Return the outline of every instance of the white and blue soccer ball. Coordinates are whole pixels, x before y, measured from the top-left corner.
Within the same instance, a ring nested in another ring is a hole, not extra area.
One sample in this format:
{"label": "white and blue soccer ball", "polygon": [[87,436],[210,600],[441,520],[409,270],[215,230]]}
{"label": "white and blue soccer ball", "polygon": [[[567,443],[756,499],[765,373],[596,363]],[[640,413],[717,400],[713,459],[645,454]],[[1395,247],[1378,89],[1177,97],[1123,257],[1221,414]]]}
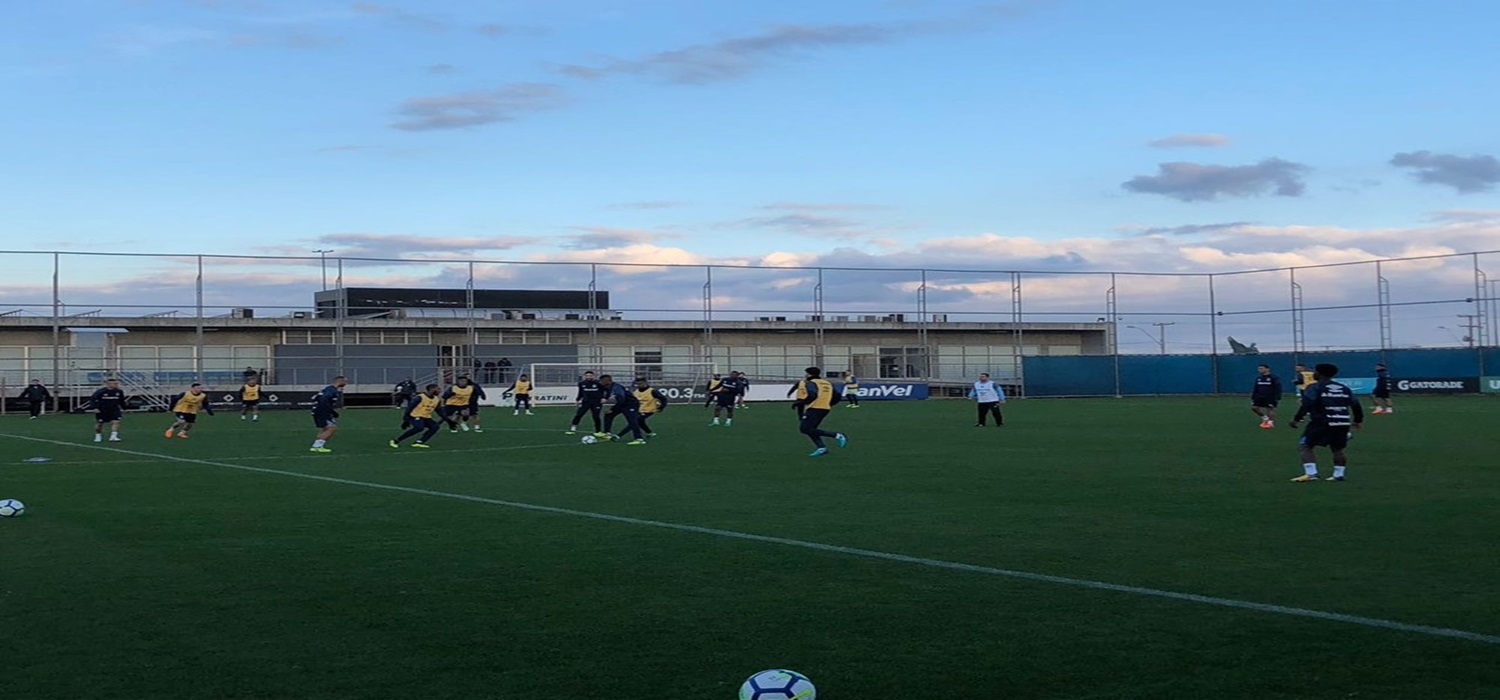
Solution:
{"label": "white and blue soccer ball", "polygon": [[25,506],[21,501],[13,499],[4,499],[0,501],[0,517],[17,517],[21,515],[25,512]]}
{"label": "white and blue soccer ball", "polygon": [[812,682],[805,676],[797,672],[783,669],[771,669],[754,674],[743,683],[739,691],[739,700],[816,700],[816,690]]}
{"label": "white and blue soccer ball", "polygon": [[594,444],[598,442],[598,438],[592,435],[586,435],[581,438],[581,442],[586,445]]}

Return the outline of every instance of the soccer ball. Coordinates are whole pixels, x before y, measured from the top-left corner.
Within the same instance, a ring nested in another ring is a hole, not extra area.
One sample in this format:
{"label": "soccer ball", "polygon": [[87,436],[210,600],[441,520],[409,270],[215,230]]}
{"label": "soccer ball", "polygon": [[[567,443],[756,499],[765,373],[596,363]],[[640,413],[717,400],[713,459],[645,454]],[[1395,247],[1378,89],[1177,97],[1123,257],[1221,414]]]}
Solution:
{"label": "soccer ball", "polygon": [[793,671],[781,669],[773,669],[760,672],[747,679],[742,685],[739,692],[739,700],[816,700],[816,688],[806,676]]}
{"label": "soccer ball", "polygon": [[598,438],[594,436],[590,435],[586,435],[581,438],[581,443],[588,445],[594,444],[598,442]]}
{"label": "soccer ball", "polygon": [[14,499],[5,499],[0,501],[0,517],[16,517],[21,515],[25,512],[25,507],[23,503]]}

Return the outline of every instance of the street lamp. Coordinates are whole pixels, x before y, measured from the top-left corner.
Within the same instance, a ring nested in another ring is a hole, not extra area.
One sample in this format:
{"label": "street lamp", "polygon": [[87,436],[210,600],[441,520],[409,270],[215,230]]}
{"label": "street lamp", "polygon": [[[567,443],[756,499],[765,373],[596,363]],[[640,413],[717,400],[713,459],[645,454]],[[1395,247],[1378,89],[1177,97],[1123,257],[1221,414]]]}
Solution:
{"label": "street lamp", "polygon": [[1175,322],[1153,322],[1152,325],[1158,328],[1158,333],[1154,334],[1138,326],[1130,325],[1126,328],[1133,328],[1140,331],[1159,344],[1160,354],[1167,355],[1166,334],[1166,326],[1175,325]]}
{"label": "street lamp", "polygon": [[322,290],[327,291],[327,285],[326,254],[334,251],[330,249],[317,249],[312,251],[312,252],[320,254],[320,262],[322,282]]}

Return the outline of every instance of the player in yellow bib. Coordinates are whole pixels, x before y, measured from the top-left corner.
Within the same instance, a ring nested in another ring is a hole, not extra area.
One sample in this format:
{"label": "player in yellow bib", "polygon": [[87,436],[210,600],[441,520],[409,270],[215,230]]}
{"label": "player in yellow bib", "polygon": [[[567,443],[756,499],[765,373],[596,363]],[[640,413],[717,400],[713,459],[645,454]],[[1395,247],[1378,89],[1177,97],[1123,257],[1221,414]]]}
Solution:
{"label": "player in yellow bib", "polygon": [[240,419],[245,420],[248,414],[252,422],[258,422],[259,414],[258,405],[261,399],[261,387],[258,383],[258,379],[253,376],[248,378],[240,390],[241,414]]}
{"label": "player in yellow bib", "polygon": [[515,402],[514,415],[520,415],[523,410],[527,416],[533,415],[531,397],[533,385],[527,374],[521,374],[504,394],[502,398],[514,396]]}
{"label": "player in yellow bib", "polygon": [[208,403],[208,396],[203,392],[201,384],[194,382],[186,392],[174,396],[169,399],[172,412],[176,415],[176,420],[164,433],[164,437],[171,438],[175,436],[182,439],[188,439],[191,430],[195,424],[199,412],[205,412],[213,416],[213,412]]}
{"label": "player in yellow bib", "polygon": [[647,421],[651,417],[664,411],[668,403],[668,397],[660,390],[650,387],[648,380],[643,377],[636,379],[633,394],[640,403],[638,423],[641,430],[649,437],[656,437],[656,433],[650,428]]}
{"label": "player in yellow bib", "polygon": [[439,384],[428,384],[423,392],[410,399],[404,410],[404,422],[411,427],[397,437],[389,441],[389,447],[399,448],[401,442],[410,437],[422,434],[411,446],[415,448],[429,448],[428,442],[438,431],[442,424],[438,415],[444,401],[439,394]]}
{"label": "player in yellow bib", "polygon": [[845,377],[841,395],[848,408],[854,409],[860,407],[858,395],[860,387],[859,378],[851,371],[845,373]]}
{"label": "player in yellow bib", "polygon": [[820,425],[840,399],[832,384],[821,376],[821,369],[817,367],[810,367],[805,370],[806,377],[800,384],[796,393],[796,403],[801,411],[800,432],[808,437],[814,444],[816,449],[808,456],[821,457],[830,453],[822,438],[834,438],[841,448],[847,446],[848,439],[844,434],[821,429]]}
{"label": "player in yellow bib", "polygon": [[456,381],[455,385],[449,387],[442,395],[442,403],[439,416],[442,422],[448,423],[450,433],[458,433],[461,427],[464,431],[470,430],[467,423],[470,413],[470,408],[475,399],[476,388],[467,376],[460,376]]}

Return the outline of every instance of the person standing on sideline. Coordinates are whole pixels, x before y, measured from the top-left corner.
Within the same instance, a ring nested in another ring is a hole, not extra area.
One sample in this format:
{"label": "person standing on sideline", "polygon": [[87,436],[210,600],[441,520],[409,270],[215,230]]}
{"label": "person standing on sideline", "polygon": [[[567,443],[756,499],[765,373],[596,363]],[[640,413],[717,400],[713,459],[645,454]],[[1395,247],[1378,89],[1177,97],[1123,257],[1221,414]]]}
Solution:
{"label": "person standing on sideline", "polygon": [[332,451],[326,445],[337,429],[338,408],[342,406],[342,390],[347,384],[347,379],[343,376],[336,376],[328,386],[318,392],[314,398],[314,405],[311,412],[314,424],[319,431],[309,451],[317,453],[328,453]]}
{"label": "person standing on sideline", "polygon": [[1261,364],[1258,368],[1258,375],[1254,383],[1252,391],[1252,412],[1260,418],[1260,428],[1265,429],[1273,428],[1276,415],[1276,410],[1283,392],[1281,380],[1271,372],[1269,365]]}
{"label": "person standing on sideline", "polygon": [[30,383],[20,394],[20,398],[28,403],[30,419],[34,420],[39,417],[46,403],[51,400],[50,390],[38,379],[32,379]]}
{"label": "person standing on sideline", "polygon": [[591,416],[594,427],[594,437],[604,437],[601,419],[602,404],[605,397],[603,388],[596,378],[594,371],[586,371],[577,385],[578,393],[575,401],[577,409],[566,434],[572,435],[577,433],[580,421],[586,415]]}
{"label": "person standing on sideline", "polygon": [[981,373],[969,392],[968,397],[976,400],[978,421],[974,427],[985,427],[987,419],[992,414],[996,422],[996,427],[1003,427],[1003,415],[999,407],[1007,401],[1002,386],[992,381],[988,373]]}
{"label": "person standing on sideline", "polygon": [[1374,405],[1373,414],[1392,414],[1394,410],[1391,401],[1392,380],[1388,370],[1384,363],[1375,364],[1376,372],[1376,383],[1372,393]]}
{"label": "person standing on sideline", "polygon": [[848,408],[855,409],[860,407],[858,394],[860,387],[858,377],[851,371],[847,371],[845,375],[842,397]]}
{"label": "person standing on sideline", "polygon": [[514,396],[514,408],[513,415],[520,415],[523,410],[527,416],[533,415],[531,397],[533,386],[527,374],[523,373],[513,382],[509,389],[504,392],[502,398]]}
{"label": "person standing on sideline", "polygon": [[1299,441],[1300,453],[1305,473],[1290,480],[1294,482],[1318,482],[1318,466],[1314,448],[1327,447],[1332,453],[1334,469],[1328,481],[1344,481],[1347,462],[1345,453],[1352,431],[1361,428],[1364,416],[1362,406],[1348,386],[1332,380],[1338,375],[1338,367],[1331,364],[1318,364],[1314,371],[1315,381],[1303,391],[1301,405],[1289,426],[1296,429],[1303,418],[1308,418],[1308,425]]}
{"label": "person standing on sideline", "polygon": [[801,407],[801,417],[799,431],[810,439],[816,446],[810,457],[822,457],[830,453],[823,438],[834,438],[840,447],[847,447],[848,437],[840,432],[830,432],[821,428],[821,424],[833,407],[840,399],[831,382],[821,377],[821,368],[808,366],[805,370],[805,377],[799,384],[796,400]]}

